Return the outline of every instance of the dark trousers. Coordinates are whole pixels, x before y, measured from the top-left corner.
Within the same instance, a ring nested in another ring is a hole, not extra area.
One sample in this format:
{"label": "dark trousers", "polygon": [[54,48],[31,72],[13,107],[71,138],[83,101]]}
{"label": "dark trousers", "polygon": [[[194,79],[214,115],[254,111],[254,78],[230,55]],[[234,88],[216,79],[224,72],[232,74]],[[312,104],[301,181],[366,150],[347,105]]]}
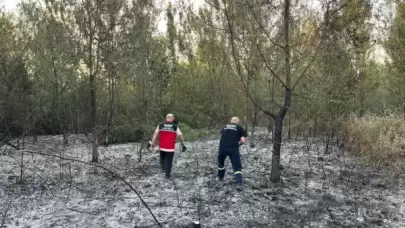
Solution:
{"label": "dark trousers", "polygon": [[228,156],[229,156],[234,172],[235,180],[237,184],[242,184],[242,166],[240,156],[239,148],[232,148],[222,149],[220,148],[218,155],[218,176],[221,181],[224,178],[225,174],[225,161]]}
{"label": "dark trousers", "polygon": [[172,165],[174,154],[174,152],[170,152],[160,151],[160,161],[161,169],[166,172],[166,177],[168,177],[169,178],[171,173]]}

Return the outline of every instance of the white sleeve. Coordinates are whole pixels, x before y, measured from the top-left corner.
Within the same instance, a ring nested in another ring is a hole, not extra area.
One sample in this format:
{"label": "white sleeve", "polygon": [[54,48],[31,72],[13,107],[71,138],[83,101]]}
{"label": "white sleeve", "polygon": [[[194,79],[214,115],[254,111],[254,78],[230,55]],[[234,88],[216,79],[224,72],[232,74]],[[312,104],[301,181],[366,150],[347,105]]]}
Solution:
{"label": "white sleeve", "polygon": [[182,133],[179,127],[178,127],[176,131],[177,133],[177,135],[182,135]]}

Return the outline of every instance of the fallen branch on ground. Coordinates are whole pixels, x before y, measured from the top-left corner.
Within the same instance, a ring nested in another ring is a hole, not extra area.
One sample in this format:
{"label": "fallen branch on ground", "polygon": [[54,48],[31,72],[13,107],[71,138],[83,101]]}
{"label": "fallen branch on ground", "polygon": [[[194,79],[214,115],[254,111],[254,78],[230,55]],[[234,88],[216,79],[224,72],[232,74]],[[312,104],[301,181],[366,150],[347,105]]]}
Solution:
{"label": "fallen branch on ground", "polygon": [[162,228],[162,226],[157,219],[147,204],[140,195],[135,188],[122,177],[120,175],[113,171],[99,164],[87,162],[71,158],[68,158],[57,155],[44,153],[40,152],[32,151],[25,150],[24,152],[32,154],[34,154],[51,157],[58,158],[62,160],[76,162],[84,164],[102,169],[112,174],[127,185],[138,197],[141,201],[142,203],[147,209],[150,213],[153,218],[160,228]]}
{"label": "fallen branch on ground", "polygon": [[11,205],[11,201],[10,201],[7,206],[7,208],[6,208],[2,219],[2,223],[0,224],[0,228],[1,228],[5,227],[5,223],[7,216],[9,209],[10,211]]}

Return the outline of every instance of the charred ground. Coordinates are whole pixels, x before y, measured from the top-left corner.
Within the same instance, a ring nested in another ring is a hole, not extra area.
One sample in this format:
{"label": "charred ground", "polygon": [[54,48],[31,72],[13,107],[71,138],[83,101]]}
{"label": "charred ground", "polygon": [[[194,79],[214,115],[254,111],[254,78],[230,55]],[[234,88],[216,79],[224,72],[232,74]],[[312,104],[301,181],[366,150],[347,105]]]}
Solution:
{"label": "charred ground", "polygon": [[[312,138],[284,142],[282,152],[283,176],[282,183],[275,185],[270,182],[271,144],[263,137],[253,149],[246,146],[241,147],[246,185],[243,191],[239,192],[234,189],[231,168],[228,161],[226,182],[221,184],[216,181],[216,167],[217,139],[207,139],[187,143],[188,151],[175,159],[173,180],[167,181],[158,166],[158,154],[147,151],[143,152],[142,162],[138,161],[139,144],[123,144],[100,148],[101,164],[116,174],[81,163],[69,161],[58,158],[29,153],[35,151],[89,162],[90,145],[83,136],[77,135],[70,138],[69,146],[63,146],[62,138],[58,136],[41,137],[38,143],[34,144],[28,139],[24,150],[19,151],[8,147],[1,148],[0,165],[0,200],[2,218],[6,227],[158,227],[151,215],[131,189],[116,176],[124,177],[140,194],[163,227],[189,227],[192,221],[199,220],[203,227],[336,227],[405,227],[404,202],[401,177],[379,169],[370,169],[338,147],[333,147],[328,154],[324,154],[324,147],[319,139]],[[21,173],[21,154],[24,151],[23,183],[19,181]]]}

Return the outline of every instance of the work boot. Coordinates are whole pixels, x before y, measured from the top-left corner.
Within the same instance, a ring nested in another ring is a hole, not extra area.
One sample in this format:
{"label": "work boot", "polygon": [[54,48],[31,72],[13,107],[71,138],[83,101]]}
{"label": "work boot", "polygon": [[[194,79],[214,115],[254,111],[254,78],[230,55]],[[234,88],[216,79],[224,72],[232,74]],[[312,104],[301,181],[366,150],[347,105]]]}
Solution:
{"label": "work boot", "polygon": [[225,173],[225,169],[221,170],[218,170],[218,180],[222,181],[224,179]]}
{"label": "work boot", "polygon": [[241,184],[236,184],[235,190],[236,189],[238,191],[242,191],[243,189],[243,185]]}
{"label": "work boot", "polygon": [[239,171],[240,172],[236,172],[234,176],[234,181],[235,179],[236,184],[241,185],[242,185],[243,181],[243,178],[241,172]]}
{"label": "work boot", "polygon": [[166,172],[165,177],[167,180],[172,180],[173,179],[171,175],[172,174],[167,174]]}

